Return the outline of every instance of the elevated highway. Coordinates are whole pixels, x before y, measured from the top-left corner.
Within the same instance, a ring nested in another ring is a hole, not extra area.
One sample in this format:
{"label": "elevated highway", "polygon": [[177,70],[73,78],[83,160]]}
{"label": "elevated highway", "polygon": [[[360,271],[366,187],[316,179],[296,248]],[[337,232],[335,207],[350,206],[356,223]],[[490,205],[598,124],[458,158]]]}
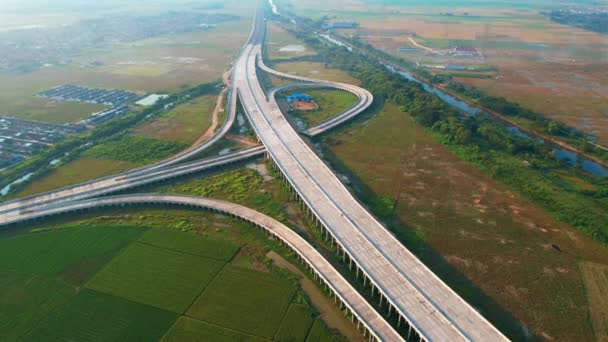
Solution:
{"label": "elevated highway", "polygon": [[230,91],[229,96],[227,114],[226,118],[219,129],[207,140],[197,145],[191,147],[177,154],[156,163],[139,168],[133,169],[117,174],[88,181],[39,194],[15,200],[0,204],[0,215],[11,211],[43,205],[54,202],[66,201],[91,197],[100,189],[107,189],[120,183],[129,183],[125,181],[135,177],[144,176],[154,172],[167,169],[171,166],[187,160],[204,151],[225,136],[232,126],[236,117],[236,106],[237,96],[235,91]]}
{"label": "elevated highway", "polygon": [[[150,172],[115,176],[103,181],[95,182],[91,184],[76,186],[68,190],[56,192],[57,197],[27,205],[23,205],[15,209],[8,209],[0,212],[0,219],[13,220],[18,220],[18,218],[49,206],[54,206],[63,203],[97,197],[130,189],[196,173],[211,169],[217,167],[239,162],[264,155],[265,150],[263,146],[259,146],[245,150],[226,155],[183,164],[166,169],[151,170]],[[42,198],[53,197],[54,193],[50,193],[49,195]]]}
{"label": "elevated highway", "polygon": [[[113,175],[96,179],[0,204],[0,215],[15,211],[23,210],[49,204],[94,197],[142,185],[138,182],[132,182],[133,179],[144,179],[146,175],[154,174],[155,181],[159,181],[164,176],[171,178],[177,177],[170,167],[183,162],[203,152],[225,136],[231,128],[235,121],[238,96],[238,88],[234,87],[229,91],[227,114],[226,118],[219,129],[207,140],[191,147],[159,162]],[[288,86],[295,87],[306,86],[331,88],[351,92],[359,99],[357,104],[351,108],[328,119],[308,129],[304,133],[312,137],[319,135],[343,123],[364,111],[373,102],[373,96],[366,90],[351,85],[294,76],[276,71],[269,68],[260,60],[259,67],[275,76],[303,83]],[[188,167],[191,171],[182,174],[198,172],[204,169],[232,163],[249,158],[244,154],[250,154],[251,150],[243,154],[239,152],[223,158],[211,158],[207,161],[194,162],[182,165],[179,170],[185,171]],[[251,41],[256,33],[255,19],[248,40]],[[246,50],[242,50],[238,58],[241,59]],[[230,81],[234,84],[234,69]],[[255,155],[260,155],[264,152],[258,151]],[[271,93],[273,97],[277,89]]]}
{"label": "elevated highway", "polygon": [[[267,97],[257,79],[258,68],[282,77],[293,77],[276,72],[263,64],[261,49],[265,30],[263,18],[258,14],[248,43],[235,63],[232,83],[231,104],[238,96],[254,129],[266,149],[268,156],[279,169],[292,190],[305,205],[313,221],[317,223],[336,246],[344,260],[379,296],[381,305],[386,304],[389,314],[397,313],[399,323],[406,326],[408,337],[429,341],[506,341],[505,337],[425,266],[364,208],[355,199],[333,173],[316,155],[289,124],[281,112],[274,97]],[[177,168],[167,167],[182,160],[178,158],[163,161],[161,166],[152,166],[87,184],[81,184],[72,189],[44,194],[40,197],[7,203],[0,207],[0,225],[17,222],[64,212],[62,208],[75,208],[85,202],[80,200],[130,188],[154,179],[159,180],[189,172],[200,165],[185,164]],[[296,77],[299,82],[314,83],[355,93],[359,99],[356,108],[344,113],[334,120],[328,120],[325,126],[308,134],[315,135],[328,130],[360,113],[371,105],[373,98],[369,92],[354,86]],[[374,330],[375,339],[393,341]],[[89,200],[100,204],[108,198]],[[262,148],[255,153],[264,153]],[[226,160],[215,160],[220,164]]]}
{"label": "elevated highway", "polygon": [[[40,219],[51,216],[80,211],[98,207],[149,204],[182,205],[205,208],[215,210],[245,219],[254,223],[282,241],[296,252],[311,269],[316,278],[322,280],[332,293],[351,314],[351,319],[357,320],[357,325],[365,328],[371,339],[387,341],[402,341],[403,339],[317,251],[291,230],[274,220],[252,210],[231,203],[183,196],[155,195],[135,195],[95,198],[101,196],[164,180],[189,174],[210,168],[259,156],[265,152],[265,148],[260,146],[228,155],[173,166],[201,152],[225,135],[232,125],[236,116],[236,100],[239,89],[235,86],[230,93],[230,107],[226,121],[211,139],[158,163],[112,176],[106,177],[0,205],[0,226]],[[256,37],[255,30],[260,26],[255,24],[249,39]],[[314,136],[326,130],[320,130],[309,134]],[[358,113],[366,108],[360,107]]]}
{"label": "elevated highway", "polygon": [[[175,195],[141,194],[110,197],[65,203],[35,211],[31,211],[22,215],[17,219],[21,222],[70,213],[82,212],[98,208],[112,208],[130,206],[152,205],[175,206],[205,209],[236,217],[252,223],[280,241],[286,246],[295,252],[310,269],[316,279],[320,281],[329,288],[331,294],[336,297],[351,315],[353,320],[357,320],[357,326],[365,328],[365,332],[377,340],[386,341],[403,341],[403,339],[384,319],[316,249],[291,229],[274,219],[259,212],[240,205],[228,202],[206,198]],[[16,222],[5,216],[0,216],[0,225]]]}
{"label": "elevated highway", "polygon": [[[258,67],[263,71],[277,77],[302,83],[300,84],[289,85],[285,87],[322,87],[335,89],[351,93],[357,97],[358,101],[355,106],[326,120],[325,120],[302,133],[312,137],[326,132],[342,124],[360,114],[370,107],[373,102],[373,95],[367,90],[350,84],[334,82],[323,80],[318,80],[300,76],[296,76],[280,72],[272,69],[265,65],[260,54],[258,60]],[[268,98],[274,98],[277,92],[276,90],[270,92]]]}
{"label": "elevated highway", "polygon": [[423,340],[444,341],[504,341],[508,339],[451,289],[408,250],[364,208],[360,205],[333,173],[317,156],[294,130],[284,117],[274,98],[267,98],[257,78],[258,67],[268,71],[262,64],[262,45],[264,37],[264,21],[259,16],[250,42],[235,65],[235,84],[242,104],[259,138],[267,149],[270,157],[297,195],[309,208],[311,216],[332,238],[341,250],[344,260],[355,266],[357,273],[361,272],[368,283],[380,293],[380,303],[387,302],[389,312],[395,311],[409,327],[409,333]]}

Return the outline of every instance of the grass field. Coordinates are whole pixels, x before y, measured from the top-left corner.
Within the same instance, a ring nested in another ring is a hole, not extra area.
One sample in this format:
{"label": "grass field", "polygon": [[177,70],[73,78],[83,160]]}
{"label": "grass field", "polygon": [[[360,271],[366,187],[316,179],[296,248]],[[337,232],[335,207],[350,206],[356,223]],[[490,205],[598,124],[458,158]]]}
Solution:
{"label": "grass field", "polygon": [[274,338],[276,341],[305,341],[312,326],[314,321],[314,314],[309,307],[296,304],[291,304]]}
{"label": "grass field", "polygon": [[202,134],[210,124],[210,112],[206,110],[205,105],[212,102],[213,97],[204,97],[186,105],[164,114],[160,117],[136,128],[132,134],[122,135],[112,140],[97,145],[87,150],[78,158],[58,167],[28,184],[12,197],[19,198],[110,175],[125,171],[141,165],[149,164],[182,151],[186,148]]}
{"label": "grass field", "polygon": [[[266,47],[268,56],[271,60],[279,60],[314,55],[317,53],[306,48],[305,44],[298,40],[280,27],[274,24],[270,24],[268,27],[268,35]],[[293,50],[289,48],[294,48]]]}
{"label": "grass field", "polygon": [[0,239],[0,322],[0,340],[12,341],[18,340],[50,316],[52,312],[66,305],[80,290],[80,286],[125,245],[139,237],[143,229],[128,227],[114,227],[94,225],[86,228],[77,228],[28,234]]}
{"label": "grass field", "polygon": [[46,318],[56,309],[68,302],[70,297],[76,294],[76,289],[58,278],[51,278],[43,276],[0,270],[0,340],[7,341],[16,341]]}
{"label": "grass field", "polygon": [[235,267],[226,267],[222,271],[192,305],[186,315],[208,322],[219,325],[242,332],[268,338],[273,337],[291,301],[295,291],[295,285],[270,273],[266,274],[253,270]]}
{"label": "grass field", "polygon": [[13,196],[19,198],[28,196],[89,180],[118,173],[136,167],[134,163],[123,161],[92,158],[81,158],[62,165],[40,178],[31,182],[20,191]]}
{"label": "grass field", "polygon": [[[334,154],[361,182],[354,178],[352,186],[365,199],[375,212],[389,222],[400,238],[455,289],[499,326],[509,322],[508,315],[520,319],[532,335],[563,340],[593,340],[593,331],[587,319],[589,306],[584,293],[584,286],[578,265],[581,260],[605,264],[608,260],[608,251],[573,228],[559,223],[549,214],[490,178],[484,173],[457,157],[436,141],[407,115],[394,106],[387,105],[376,116],[360,125],[331,134],[326,140]],[[519,338],[525,336],[517,323],[504,328],[518,333]],[[508,312],[507,316],[496,307],[502,307]],[[558,246],[562,252],[555,251],[553,245]]]}
{"label": "grass field", "polygon": [[89,288],[144,304],[164,309],[181,314],[189,307],[192,302],[223,266],[224,262],[139,243],[131,245],[124,253],[114,259],[87,284]]}
{"label": "grass field", "polygon": [[244,334],[237,331],[223,328],[219,326],[206,323],[198,320],[183,316],[174,325],[161,340],[163,342],[169,342],[198,341],[202,342],[206,341],[223,342],[231,342],[235,341],[248,342],[254,342],[269,341],[269,340],[250,335]]}
{"label": "grass field", "polygon": [[238,250],[238,245],[223,240],[203,239],[198,238],[192,233],[177,234],[169,229],[157,228],[149,230],[141,236],[138,242],[149,245],[203,257],[214,259],[225,262],[229,261],[235,254]]}
{"label": "grass field", "polygon": [[283,63],[279,63],[273,66],[273,68],[279,71],[295,75],[320,79],[351,84],[358,85],[360,84],[360,82],[346,73],[338,69],[326,68],[322,63],[312,62],[287,62]]}
{"label": "grass field", "polygon": [[126,300],[87,289],[83,289],[64,306],[57,314],[51,315],[22,340],[27,341],[132,341],[136,340],[143,341],[159,340],[175,321],[178,316],[174,313]]}
{"label": "grass field", "polygon": [[169,65],[128,65],[126,66],[118,67],[110,69],[110,72],[119,75],[135,76],[154,77],[158,77],[175,70]]}
{"label": "grass field", "polygon": [[[96,248],[84,243],[70,245],[79,252],[72,252],[51,240],[48,244],[58,248],[56,252],[68,251],[70,255],[86,255],[75,262],[70,262],[58,275],[42,276],[5,270],[0,262],[0,340],[19,340],[27,331],[34,340],[44,334],[52,337],[62,333],[75,340],[89,340],[81,336],[87,333],[91,340],[137,340],[139,335],[146,340],[157,340],[161,334],[166,341],[201,340],[234,340],[271,341],[280,328],[282,335],[299,334],[305,337],[303,329],[293,317],[295,313],[286,314],[295,306],[314,314],[312,318],[319,319],[302,292],[309,293],[308,286],[300,291],[294,277],[272,265],[267,256],[271,249],[283,254],[280,244],[266,239],[265,234],[249,224],[207,211],[170,209],[132,209],[127,212],[121,209],[49,220],[41,225],[19,228],[26,231],[35,229],[49,235],[73,231],[91,232],[91,241],[112,241],[111,237],[104,237],[94,233],[101,225],[125,234],[135,227],[141,227],[126,244],[130,245],[97,256]],[[250,167],[221,173],[206,179],[196,179],[184,184],[184,192],[210,191],[205,194],[225,198],[236,193],[234,198],[253,207],[273,211],[286,222],[301,221],[297,209],[287,210],[291,205],[287,194],[261,165],[254,166],[260,173]],[[172,322],[155,324],[155,329],[143,326],[137,316],[156,318],[162,313],[177,317],[195,302],[186,315],[197,310],[204,313],[209,320],[183,316],[169,329]],[[27,251],[39,252],[23,242],[15,260],[26,259]],[[210,278],[209,273],[223,268],[218,276],[203,290]],[[337,338],[325,325],[321,324],[323,336]],[[120,310],[130,316],[125,318],[120,315],[108,316],[114,310]],[[12,255],[0,253],[6,262],[14,262]],[[66,321],[78,322],[78,328],[72,329]],[[307,278],[318,293],[322,293],[315,282]],[[327,305],[334,305],[331,299],[323,297]],[[3,239],[16,239],[27,235],[17,235]],[[346,319],[347,329],[355,329]],[[78,298],[85,292],[89,293],[86,297]],[[319,297],[311,301],[318,305]]]}
{"label": "grass field", "polygon": [[148,138],[139,136],[125,135],[116,139],[95,146],[83,153],[83,157],[88,158],[124,161],[138,165],[145,165],[173,155],[187,148],[187,144],[175,141],[170,141],[152,138]]}
{"label": "grass field", "polygon": [[60,124],[78,121],[93,113],[103,110],[106,106],[93,104],[72,102],[66,102],[34,97],[34,95],[50,88],[61,84],[55,78],[43,74],[37,75],[29,75],[11,76],[0,74],[0,115],[5,116],[12,116],[28,120],[48,122],[56,124]]}
{"label": "grass field", "polygon": [[[333,11],[332,15],[357,20],[360,25],[357,29],[339,31],[348,36],[355,36],[379,49],[411,62],[419,62],[423,64],[463,64],[469,66],[489,65],[497,69],[497,77],[492,79],[457,77],[456,81],[477,87],[494,96],[504,97],[523,106],[574,126],[584,131],[599,137],[602,142],[608,141],[608,125],[605,121],[608,105],[608,92],[605,87],[606,68],[602,68],[608,55],[608,40],[601,34],[555,23],[539,13],[537,8],[550,7],[546,4],[537,6],[540,2],[530,2],[529,7],[522,3],[524,10],[515,9],[513,3],[503,3],[502,9],[496,1],[491,7],[481,3],[471,3],[471,7],[464,6],[450,9],[453,16],[439,15],[447,9],[437,2],[423,6],[409,2],[396,7],[390,6],[382,7],[377,4],[364,6],[354,3],[344,8],[337,6],[341,1],[331,1],[316,16]],[[433,48],[444,49],[460,46],[476,46],[482,51],[483,58],[475,59],[435,55],[421,51],[397,52],[400,47],[413,47],[407,39],[413,33],[417,42]],[[304,8],[312,4],[292,4]]]}
{"label": "grass field", "polygon": [[337,90],[323,89],[318,90],[304,90],[308,96],[313,97],[319,107],[317,110],[311,111],[297,111],[295,114],[304,119],[308,126],[313,126],[325,120],[343,112],[348,109],[354,106],[358,101],[357,97],[350,93]]}
{"label": "grass field", "polygon": [[113,253],[141,234],[143,230],[135,228],[129,229],[118,228],[98,227],[83,229],[70,229],[28,234],[6,239],[0,239],[0,269],[29,274],[37,274],[50,276],[59,275],[70,267],[76,265],[84,259]]}
{"label": "grass field", "polygon": [[213,96],[204,96],[195,99],[187,103],[180,105],[168,112],[164,112],[157,118],[135,129],[133,134],[150,138],[176,141],[187,144],[195,142],[207,129],[211,124],[211,118],[215,103],[216,98]]}
{"label": "grass field", "polygon": [[[247,38],[250,32],[253,3],[230,1],[221,3],[222,8],[215,10],[203,10],[208,14],[210,11],[240,15],[239,19],[220,23],[212,30],[164,36],[126,43],[116,43],[85,51],[72,59],[68,65],[57,65],[46,67],[34,72],[22,75],[0,75],[0,114],[10,116],[56,123],[72,122],[100,110],[103,106],[63,102],[34,98],[33,95],[49,88],[66,83],[111,89],[123,89],[141,93],[154,92],[172,92],[187,84],[192,86],[220,79]],[[76,12],[72,9],[66,13],[59,12],[55,9],[50,13],[28,16],[17,14],[2,13],[2,17],[17,24],[39,19],[46,21],[64,20],[71,22],[97,15],[101,12]],[[168,11],[201,11],[199,3],[160,6],[149,4],[145,9],[140,6],[134,11],[141,15],[156,14]],[[118,8],[125,12],[126,5],[122,4],[111,10]],[[1,21],[3,25],[8,23]]]}
{"label": "grass field", "polygon": [[325,324],[321,319],[316,319],[306,339],[306,342],[327,342],[336,341],[335,336],[330,333],[327,329]]}
{"label": "grass field", "polygon": [[582,272],[587,294],[587,298],[590,306],[590,315],[595,333],[595,337],[598,342],[604,342],[608,341],[608,266],[591,263],[582,263]]}

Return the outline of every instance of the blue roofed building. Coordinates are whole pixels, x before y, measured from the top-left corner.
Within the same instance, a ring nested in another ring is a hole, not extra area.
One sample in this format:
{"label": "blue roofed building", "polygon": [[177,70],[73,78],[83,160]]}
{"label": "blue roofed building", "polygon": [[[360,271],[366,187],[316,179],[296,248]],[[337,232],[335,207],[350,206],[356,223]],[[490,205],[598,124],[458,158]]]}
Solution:
{"label": "blue roofed building", "polygon": [[302,102],[312,102],[313,100],[314,99],[310,96],[305,94],[299,93],[295,93],[291,95],[286,97],[287,102],[289,102],[289,103],[297,101]]}

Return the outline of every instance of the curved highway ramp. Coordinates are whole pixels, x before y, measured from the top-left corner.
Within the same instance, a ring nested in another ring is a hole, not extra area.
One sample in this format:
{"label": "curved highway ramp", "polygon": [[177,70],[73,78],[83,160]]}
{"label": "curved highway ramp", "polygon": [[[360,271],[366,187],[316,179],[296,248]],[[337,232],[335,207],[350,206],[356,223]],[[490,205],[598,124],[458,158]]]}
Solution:
{"label": "curved highway ramp", "polygon": [[[354,198],[336,176],[309,147],[289,124],[273,98],[267,98],[258,80],[257,74],[262,58],[262,47],[265,30],[263,17],[258,15],[249,43],[235,64],[234,84],[247,115],[260,139],[274,162],[294,191],[310,211],[312,219],[319,223],[338,245],[345,260],[355,267],[357,273],[363,273],[365,283],[370,283],[374,291],[379,291],[381,304],[386,303],[389,313],[396,312],[409,328],[409,333],[422,340],[437,341],[506,341],[506,337],[451,289],[406,248]],[[345,85],[355,91],[356,87]]]}
{"label": "curved highway ramp", "polygon": [[331,295],[340,300],[353,321],[356,319],[358,328],[363,327],[366,335],[377,340],[388,341],[403,341],[403,339],[384,319],[316,249],[291,229],[274,219],[252,209],[233,203],[213,199],[179,195],[139,194],[118,196],[65,203],[39,210],[32,210],[15,218],[0,217],[0,225],[24,222],[70,213],[84,212],[92,209],[147,205],[153,205],[176,206],[211,210],[245,220],[256,225],[281,242],[296,253],[306,266],[310,268],[315,278],[329,288]]}

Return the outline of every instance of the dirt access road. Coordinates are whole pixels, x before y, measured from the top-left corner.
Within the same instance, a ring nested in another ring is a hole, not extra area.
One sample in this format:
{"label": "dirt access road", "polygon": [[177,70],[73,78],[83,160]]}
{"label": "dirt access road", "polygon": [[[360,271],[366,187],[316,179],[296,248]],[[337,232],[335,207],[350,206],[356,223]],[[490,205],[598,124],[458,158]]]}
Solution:
{"label": "dirt access road", "polygon": [[223,103],[227,93],[231,87],[231,78],[232,68],[223,74],[223,80],[224,86],[217,98],[215,107],[213,111],[211,120],[211,124],[205,133],[190,146],[187,150],[189,150],[199,145],[203,142],[209,139],[213,135],[219,124],[219,112],[226,110],[223,107]]}

